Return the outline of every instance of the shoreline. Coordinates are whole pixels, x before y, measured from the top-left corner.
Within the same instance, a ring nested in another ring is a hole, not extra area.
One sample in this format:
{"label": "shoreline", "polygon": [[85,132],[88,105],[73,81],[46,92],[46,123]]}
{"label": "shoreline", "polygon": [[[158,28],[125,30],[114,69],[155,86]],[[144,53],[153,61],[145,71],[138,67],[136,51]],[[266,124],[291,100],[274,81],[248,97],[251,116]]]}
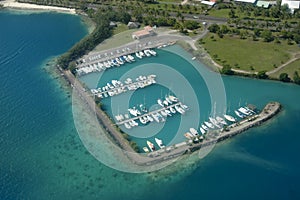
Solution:
{"label": "shoreline", "polygon": [[0,1],[0,4],[3,5],[3,8],[13,9],[22,10],[31,10],[36,11],[53,12],[57,12],[70,14],[77,15],[76,9],[72,8],[59,7],[55,6],[49,6],[41,5],[26,3],[21,3],[17,2],[14,0],[3,0],[5,1]]}

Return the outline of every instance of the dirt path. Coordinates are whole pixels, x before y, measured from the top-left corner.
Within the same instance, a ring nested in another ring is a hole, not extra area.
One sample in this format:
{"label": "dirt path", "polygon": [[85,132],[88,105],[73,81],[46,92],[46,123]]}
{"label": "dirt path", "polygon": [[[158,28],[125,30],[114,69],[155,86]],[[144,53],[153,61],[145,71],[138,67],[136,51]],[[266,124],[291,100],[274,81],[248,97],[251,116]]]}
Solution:
{"label": "dirt path", "polygon": [[293,54],[293,58],[292,58],[285,63],[273,70],[267,72],[266,74],[269,75],[273,74],[279,71],[291,63],[299,59],[300,59],[300,54]]}

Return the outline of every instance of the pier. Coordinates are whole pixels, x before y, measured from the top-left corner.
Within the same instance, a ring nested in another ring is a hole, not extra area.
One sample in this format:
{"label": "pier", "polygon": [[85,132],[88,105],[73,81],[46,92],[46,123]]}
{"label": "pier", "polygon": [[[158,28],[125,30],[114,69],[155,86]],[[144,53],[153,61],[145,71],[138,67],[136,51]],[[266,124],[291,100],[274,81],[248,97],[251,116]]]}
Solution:
{"label": "pier", "polygon": [[[177,106],[175,105],[179,105],[183,104],[181,102],[177,102],[177,103],[169,105],[170,106],[166,106],[156,110],[145,113],[142,115],[137,116],[132,118],[126,119],[120,122],[115,123],[118,125],[122,125],[129,122],[130,121],[138,119],[141,117],[145,117],[145,116],[157,113],[161,111],[163,111],[170,108]],[[174,114],[176,114],[175,112]]]}

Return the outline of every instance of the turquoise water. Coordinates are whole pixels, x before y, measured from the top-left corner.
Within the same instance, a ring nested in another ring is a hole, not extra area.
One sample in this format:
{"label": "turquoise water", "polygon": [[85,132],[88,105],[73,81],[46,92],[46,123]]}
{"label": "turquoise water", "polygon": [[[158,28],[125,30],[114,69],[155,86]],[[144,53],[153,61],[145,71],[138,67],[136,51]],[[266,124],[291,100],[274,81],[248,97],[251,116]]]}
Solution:
{"label": "turquoise water", "polygon": [[[231,111],[240,104],[251,103],[261,107],[271,100],[280,101],[283,105],[283,110],[280,115],[263,126],[252,129],[241,135],[220,144],[209,154],[203,159],[197,162],[197,155],[183,160],[158,172],[139,174],[133,174],[120,172],[105,166],[92,157],[85,149],[79,139],[73,122],[70,92],[62,87],[58,80],[47,73],[43,64],[51,57],[63,53],[73,44],[85,35],[87,31],[76,16],[46,13],[42,14],[21,15],[6,11],[0,11],[0,26],[5,28],[0,31],[0,83],[1,87],[0,100],[0,199],[141,199],[186,199],[187,197],[201,199],[300,199],[300,194],[299,190],[300,166],[299,154],[300,150],[299,142],[300,98],[299,86],[268,81],[252,80],[244,78],[228,77],[223,77],[227,101],[227,111]],[[206,97],[200,104],[200,121],[208,116],[212,107],[210,98]],[[158,56],[166,55],[171,52],[161,51]],[[184,102],[192,106],[188,98],[184,96]],[[159,92],[154,95],[161,97],[161,88],[156,88]],[[166,87],[176,91],[175,84]],[[211,73],[200,66],[204,73]],[[146,93],[149,100],[149,104],[154,103]],[[194,79],[203,84],[203,80]],[[201,90],[203,97],[206,90]],[[163,92],[169,90],[162,87]],[[203,107],[208,103],[207,110]],[[170,122],[177,120],[173,117]],[[221,107],[219,101],[216,106]],[[186,72],[188,77],[192,75]]]}
{"label": "turquoise water", "polygon": [[140,147],[145,146],[148,139],[156,145],[154,141],[154,136],[162,139],[167,146],[185,141],[184,134],[192,127],[197,129],[205,120],[207,121],[209,116],[216,115],[222,116],[226,111],[226,95],[224,86],[220,75],[206,70],[204,66],[196,61],[192,61],[191,56],[185,52],[178,46],[173,46],[162,50],[156,49],[157,57],[146,57],[141,60],[137,58],[135,63],[129,63],[117,68],[109,69],[103,73],[89,74],[81,77],[81,80],[90,88],[100,87],[104,86],[113,79],[117,79],[123,81],[129,77],[134,80],[141,75],[145,75],[156,74],[156,84],[134,91],[129,91],[120,95],[109,98],[102,99],[103,106],[101,107],[114,119],[115,115],[128,113],[127,109],[134,107],[140,109],[140,104],[143,104],[149,111],[161,108],[157,103],[157,99],[164,99],[166,95],[172,94],[178,97],[180,101],[189,106],[189,110],[183,116],[178,113],[167,118],[165,123],[159,123],[154,122],[143,125],[129,129],[127,129],[123,125],[119,127],[126,133],[131,136],[131,139],[137,142]]}

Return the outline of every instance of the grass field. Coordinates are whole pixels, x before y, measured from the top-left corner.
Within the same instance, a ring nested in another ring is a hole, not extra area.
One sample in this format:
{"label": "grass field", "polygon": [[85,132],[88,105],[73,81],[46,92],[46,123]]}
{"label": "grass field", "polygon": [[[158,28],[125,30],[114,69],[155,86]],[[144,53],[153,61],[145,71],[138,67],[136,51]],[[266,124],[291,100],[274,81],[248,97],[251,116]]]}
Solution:
{"label": "grass field", "polygon": [[230,9],[218,9],[220,10],[216,9],[212,9],[208,12],[209,16],[220,17],[227,18],[229,17],[229,13]]}
{"label": "grass field", "polygon": [[299,59],[295,61],[286,66],[282,69],[275,73],[270,75],[271,77],[275,78],[279,78],[279,75],[282,73],[287,73],[292,80],[295,71],[298,71],[298,74],[300,74],[300,59]]}
{"label": "grass field", "polygon": [[[283,42],[281,44],[277,44],[273,42],[269,43],[261,42],[262,41],[243,40],[236,38],[225,36],[221,40],[217,35],[210,33],[203,39],[204,43],[203,45],[204,47],[216,62],[222,65],[229,64],[232,68],[244,70],[252,72],[265,70],[268,71],[273,69],[288,61],[291,57],[291,52],[299,51],[299,47],[295,45],[288,45]],[[214,39],[211,38],[213,35]]]}
{"label": "grass field", "polygon": [[133,42],[132,35],[133,32],[137,31],[137,29],[132,29],[121,32],[119,32],[123,28],[121,28],[117,31],[116,29],[115,31],[120,33],[118,33],[114,35],[108,39],[107,39],[100,44],[95,48],[96,51],[100,51],[121,46],[130,42]]}

